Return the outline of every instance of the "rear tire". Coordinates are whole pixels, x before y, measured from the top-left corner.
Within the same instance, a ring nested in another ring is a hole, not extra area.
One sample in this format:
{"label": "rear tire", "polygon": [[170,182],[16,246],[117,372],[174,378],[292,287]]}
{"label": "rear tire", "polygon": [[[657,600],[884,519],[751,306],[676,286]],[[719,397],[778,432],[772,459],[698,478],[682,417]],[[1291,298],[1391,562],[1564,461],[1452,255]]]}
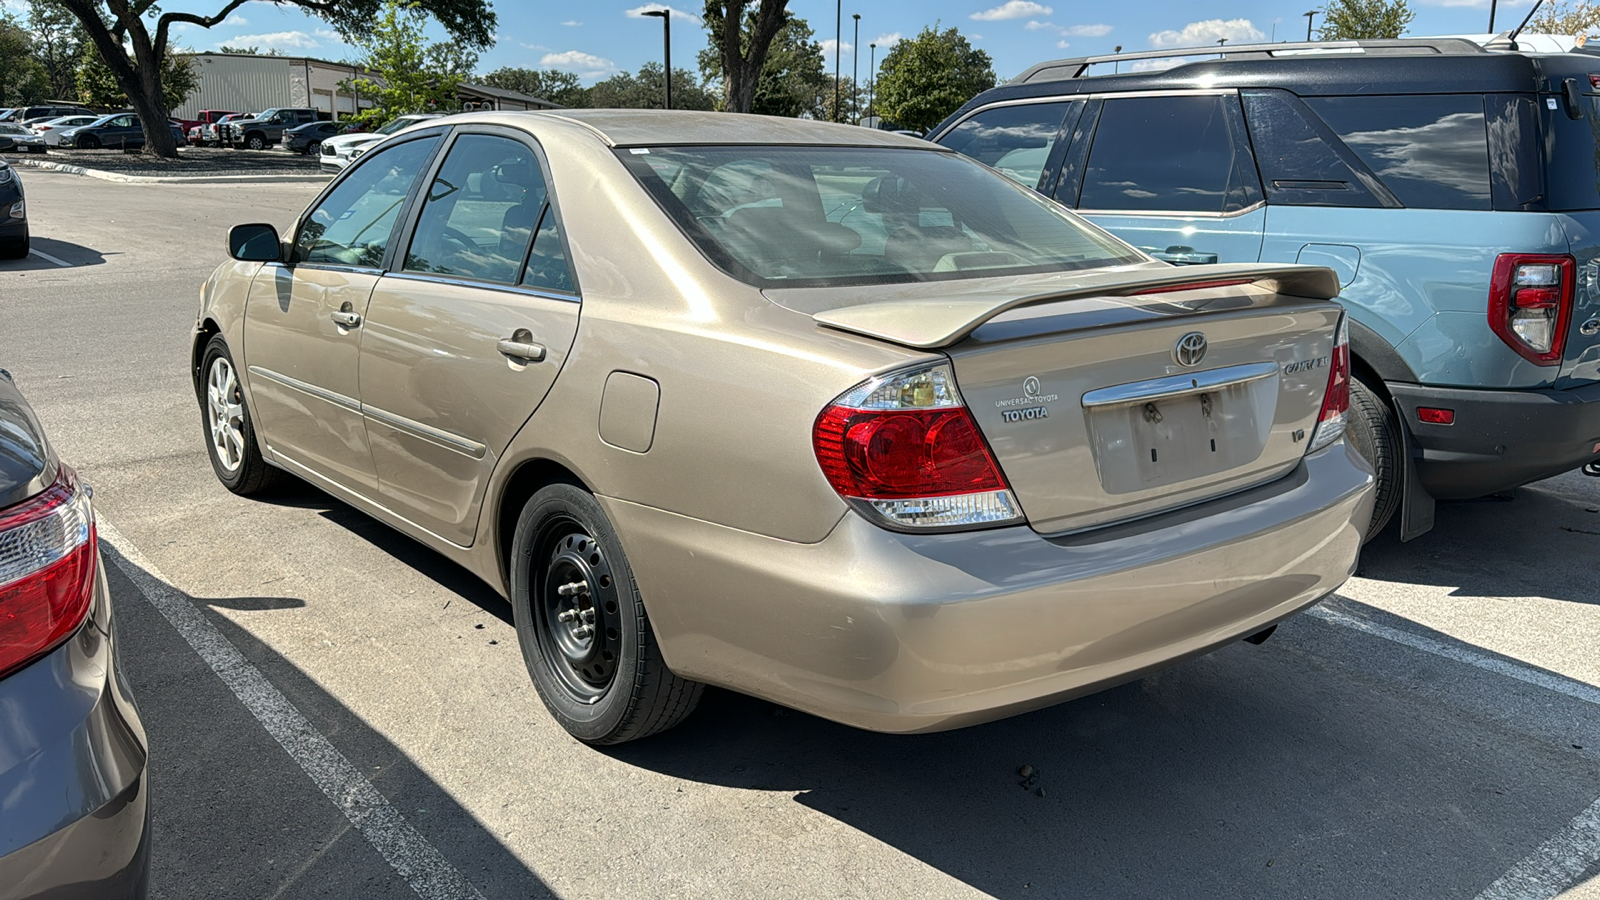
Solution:
{"label": "rear tire", "polygon": [[253,496],[267,492],[279,483],[285,473],[266,462],[260,451],[236,367],[222,335],[215,335],[207,345],[201,367],[200,404],[207,449],[216,476],[229,491],[242,496]]}
{"label": "rear tire", "polygon": [[545,706],[560,725],[578,740],[595,745],[617,744],[645,737],[675,726],[693,712],[704,686],[678,677],[666,667],[618,537],[592,494],[572,484],[556,483],[542,488],[526,503],[518,519],[509,563],[514,620],[525,664]]}
{"label": "rear tire", "polygon": [[1376,480],[1376,494],[1373,516],[1365,538],[1369,542],[1383,531],[1399,508],[1404,489],[1403,476],[1402,442],[1398,422],[1392,410],[1379,394],[1356,376],[1350,381],[1350,408],[1348,433],[1351,444],[1374,468]]}

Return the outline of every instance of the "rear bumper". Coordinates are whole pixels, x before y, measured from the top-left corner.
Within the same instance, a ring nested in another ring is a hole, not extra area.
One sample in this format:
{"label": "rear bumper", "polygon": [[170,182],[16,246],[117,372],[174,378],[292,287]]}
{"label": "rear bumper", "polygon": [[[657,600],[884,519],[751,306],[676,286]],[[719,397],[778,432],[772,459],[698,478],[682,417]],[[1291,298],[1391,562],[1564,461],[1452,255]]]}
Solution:
{"label": "rear bumper", "polygon": [[1066,538],[1045,538],[1025,526],[954,534],[911,535],[888,532],[849,513],[826,539],[816,544],[789,543],[604,497],[600,498],[623,540],[669,667],[685,677],[751,693],[857,727],[890,732],[936,731],[1000,718],[1096,691],[1239,639],[1294,614],[1338,588],[1353,571],[1372,503],[1370,469],[1342,442],[1316,454],[1277,482],[1169,514]]}
{"label": "rear bumper", "polygon": [[[1600,457],[1600,383],[1567,390],[1474,390],[1392,383],[1388,386],[1421,453],[1416,469],[1428,493],[1439,499],[1466,499],[1508,489],[1572,470]],[[1454,410],[1454,425],[1420,423],[1415,412],[1421,406]]]}
{"label": "rear bumper", "polygon": [[110,601],[102,561],[96,584],[95,613],[73,638],[46,657],[0,682],[0,706],[8,718],[27,727],[0,729],[0,900],[43,897],[71,900],[143,898],[147,892],[149,847],[146,737],[135,708],[115,670],[114,631],[110,627]]}

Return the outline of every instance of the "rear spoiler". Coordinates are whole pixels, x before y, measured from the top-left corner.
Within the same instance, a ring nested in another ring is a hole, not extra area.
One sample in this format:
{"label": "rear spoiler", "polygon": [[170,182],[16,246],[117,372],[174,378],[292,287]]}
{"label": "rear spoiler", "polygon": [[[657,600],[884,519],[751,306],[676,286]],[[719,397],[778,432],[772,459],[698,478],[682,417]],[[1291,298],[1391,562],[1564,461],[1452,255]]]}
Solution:
{"label": "rear spoiler", "polygon": [[921,349],[943,348],[962,340],[986,322],[1010,310],[1036,304],[1093,297],[1124,297],[1228,285],[1253,284],[1281,295],[1320,300],[1336,298],[1340,287],[1334,271],[1324,267],[1280,264],[1223,264],[1155,269],[1147,266],[1113,268],[1063,275],[1061,289],[1009,298],[981,296],[869,303],[815,312],[813,318],[819,325]]}

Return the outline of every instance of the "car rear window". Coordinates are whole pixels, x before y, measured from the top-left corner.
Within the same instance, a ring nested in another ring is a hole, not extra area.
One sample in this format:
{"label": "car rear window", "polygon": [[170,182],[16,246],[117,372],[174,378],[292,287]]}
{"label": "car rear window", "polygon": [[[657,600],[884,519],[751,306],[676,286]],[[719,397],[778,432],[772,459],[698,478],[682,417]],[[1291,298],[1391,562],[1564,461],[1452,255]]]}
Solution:
{"label": "car rear window", "polygon": [[942,151],[887,148],[757,146],[619,148],[618,157],[707,258],[734,277],[764,287],[834,286],[969,278],[996,275],[1080,270],[1144,260],[1135,250],[1032,192],[965,157]]}
{"label": "car rear window", "polygon": [[1491,209],[1491,188],[1487,131],[1482,94],[1445,95],[1416,95],[1392,96],[1312,97],[1304,101],[1373,172],[1404,206],[1416,208],[1476,210]]}

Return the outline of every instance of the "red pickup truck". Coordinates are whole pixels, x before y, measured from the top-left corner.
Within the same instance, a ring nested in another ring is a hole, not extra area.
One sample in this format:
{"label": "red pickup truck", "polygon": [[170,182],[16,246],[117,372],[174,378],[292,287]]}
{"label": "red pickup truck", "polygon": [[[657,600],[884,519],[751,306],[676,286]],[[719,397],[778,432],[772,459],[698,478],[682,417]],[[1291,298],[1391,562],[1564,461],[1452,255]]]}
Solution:
{"label": "red pickup truck", "polygon": [[196,120],[180,120],[189,145],[200,145],[208,142],[204,138],[204,127],[215,123],[225,116],[237,114],[235,111],[221,110],[200,110]]}

